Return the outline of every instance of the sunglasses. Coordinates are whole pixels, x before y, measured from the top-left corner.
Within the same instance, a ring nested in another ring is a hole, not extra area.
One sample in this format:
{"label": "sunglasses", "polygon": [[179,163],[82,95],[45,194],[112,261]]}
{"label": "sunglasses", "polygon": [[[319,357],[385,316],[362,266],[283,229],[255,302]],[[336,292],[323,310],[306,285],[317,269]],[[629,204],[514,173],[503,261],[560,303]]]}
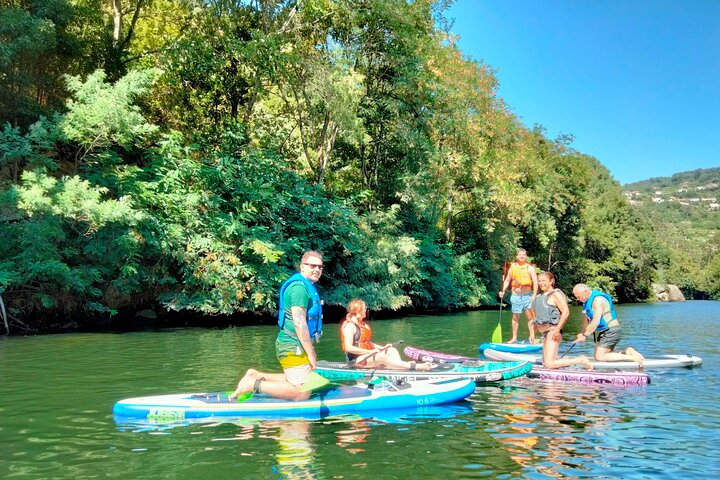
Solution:
{"label": "sunglasses", "polygon": [[307,263],[303,263],[303,265],[307,266],[312,269],[315,270],[315,269],[319,270],[323,270],[323,265],[321,264],[315,264]]}

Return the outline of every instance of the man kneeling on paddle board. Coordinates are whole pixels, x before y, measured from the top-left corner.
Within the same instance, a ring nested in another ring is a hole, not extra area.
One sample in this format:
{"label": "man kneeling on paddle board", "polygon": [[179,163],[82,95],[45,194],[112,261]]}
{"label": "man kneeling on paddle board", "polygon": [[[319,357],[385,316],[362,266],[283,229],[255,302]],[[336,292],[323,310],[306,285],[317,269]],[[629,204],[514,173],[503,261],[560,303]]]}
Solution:
{"label": "man kneeling on paddle board", "polygon": [[573,294],[578,301],[582,302],[588,324],[583,331],[577,335],[576,342],[584,342],[593,334],[595,345],[594,357],[598,361],[635,361],[642,369],[645,357],[632,347],[628,347],[624,353],[615,352],[614,348],[621,339],[620,326],[612,299],[607,293],[592,289],[584,284],[577,284],[573,289]]}
{"label": "man kneeling on paddle board", "polygon": [[284,282],[280,289],[278,321],[279,331],[276,340],[276,355],[284,371],[282,374],[265,373],[250,369],[240,381],[235,391],[230,396],[231,400],[242,394],[253,393],[265,393],[277,398],[299,401],[308,399],[312,392],[302,388],[317,365],[317,358],[312,340],[318,341],[322,331],[322,303],[315,285],[323,272],[323,259],[320,253],[313,251],[308,251],[302,257],[299,271]]}

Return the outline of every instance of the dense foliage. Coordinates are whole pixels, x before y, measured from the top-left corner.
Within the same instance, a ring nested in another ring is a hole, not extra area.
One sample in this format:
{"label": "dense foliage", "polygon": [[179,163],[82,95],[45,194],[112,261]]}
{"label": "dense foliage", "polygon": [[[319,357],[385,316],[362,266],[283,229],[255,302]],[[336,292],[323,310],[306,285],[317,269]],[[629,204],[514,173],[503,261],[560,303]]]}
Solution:
{"label": "dense foliage", "polygon": [[0,33],[0,177],[2,184],[0,203],[0,289],[14,321],[30,323],[70,315],[104,315],[150,307],[215,314],[274,310],[276,290],[306,248],[324,252],[327,267],[321,283],[327,303],[339,305],[360,296],[374,308],[462,308],[493,304],[503,265],[522,244],[540,268],[557,271],[563,289],[580,280],[606,289],[622,300],[645,300],[663,252],[651,224],[631,208],[617,183],[597,160],[571,148],[572,137],[549,139],[541,127],[526,129],[499,96],[492,67],[466,58],[445,30],[444,1],[366,0],[151,0],[8,0],[0,5]]}

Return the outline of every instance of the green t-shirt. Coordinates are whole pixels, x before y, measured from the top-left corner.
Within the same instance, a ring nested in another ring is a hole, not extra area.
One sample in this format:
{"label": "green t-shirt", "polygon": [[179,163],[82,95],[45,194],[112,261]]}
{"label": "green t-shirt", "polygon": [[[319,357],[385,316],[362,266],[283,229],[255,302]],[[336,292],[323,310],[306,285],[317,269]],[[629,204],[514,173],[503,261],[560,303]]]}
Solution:
{"label": "green t-shirt", "polygon": [[284,293],[283,301],[285,306],[285,315],[284,328],[279,331],[276,340],[276,352],[279,356],[286,353],[298,353],[298,348],[303,351],[301,344],[297,336],[291,310],[292,307],[304,307],[308,312],[312,305],[311,299],[305,287],[299,280],[290,284]]}

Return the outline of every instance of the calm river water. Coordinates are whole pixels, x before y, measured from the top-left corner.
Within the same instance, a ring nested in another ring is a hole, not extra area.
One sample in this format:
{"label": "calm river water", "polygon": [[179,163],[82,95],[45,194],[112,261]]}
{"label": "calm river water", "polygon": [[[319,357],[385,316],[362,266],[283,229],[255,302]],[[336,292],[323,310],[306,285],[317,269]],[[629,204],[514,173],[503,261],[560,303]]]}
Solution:
{"label": "calm river water", "polygon": [[[609,478],[640,479],[717,478],[720,474],[716,443],[720,427],[719,353],[717,335],[720,325],[720,302],[696,302],[619,306],[625,345],[631,344],[646,354],[689,353],[703,357],[704,366],[690,370],[648,371],[653,382],[649,386],[628,388],[535,381],[526,378],[478,388],[468,402],[447,407],[363,417],[349,415],[319,420],[241,420],[152,429],[127,429],[115,424],[111,412],[114,402],[124,397],[177,392],[229,390],[234,386],[241,372],[250,367],[277,370],[273,349],[276,328],[267,326],[223,329],[187,329],[142,333],[53,335],[24,338],[0,338],[0,478],[28,479],[153,478],[191,479],[202,478],[402,479],[407,478]],[[478,344],[489,340],[498,319],[497,310],[430,317],[419,316],[373,322],[377,341],[405,340],[405,344],[475,356]],[[322,359],[341,359],[337,325],[328,325],[318,350]],[[580,311],[574,307],[565,340],[572,339],[579,325]],[[503,332],[509,333],[509,313],[503,312]]]}

